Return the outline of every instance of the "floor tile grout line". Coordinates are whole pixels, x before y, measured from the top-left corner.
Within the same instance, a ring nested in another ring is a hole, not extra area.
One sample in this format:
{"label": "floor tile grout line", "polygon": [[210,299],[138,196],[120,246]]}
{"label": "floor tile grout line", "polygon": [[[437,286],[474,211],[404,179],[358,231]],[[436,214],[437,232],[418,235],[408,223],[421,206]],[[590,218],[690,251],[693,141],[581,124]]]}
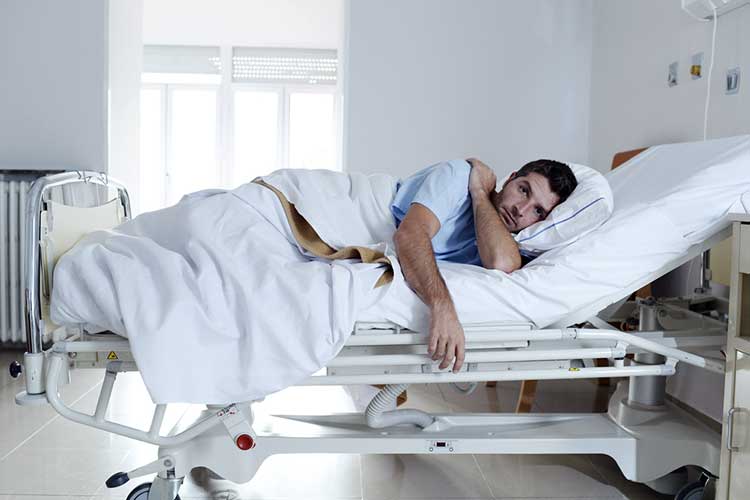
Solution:
{"label": "floor tile grout line", "polygon": [[364,461],[363,456],[364,455],[360,454],[358,455],[359,459],[359,463],[360,481],[359,479],[360,487],[360,498],[364,499],[365,498],[364,493]]}
{"label": "floor tile grout line", "polygon": [[[4,461],[7,458],[19,449],[55,421],[62,416],[58,413],[48,421],[41,426],[19,444],[13,448],[7,453],[4,456],[0,457],[0,462]],[[74,401],[71,404],[71,406],[77,403],[85,397],[92,391],[98,387],[100,383],[96,383],[96,384],[86,391]]]}
{"label": "floor tile grout line", "polygon": [[472,458],[479,471],[481,476],[491,495],[493,499],[497,499],[497,498],[479,463],[477,459],[475,454],[471,454]]}
{"label": "floor tile grout line", "polygon": [[[127,450],[123,455],[123,456],[118,464],[118,469],[123,469],[122,465],[127,461],[128,457],[132,454],[132,450]],[[106,481],[104,484],[100,484],[95,491],[92,498],[94,498],[99,495],[103,491],[105,492],[110,491],[110,488],[102,489],[106,487]],[[106,496],[105,494],[101,496]]]}

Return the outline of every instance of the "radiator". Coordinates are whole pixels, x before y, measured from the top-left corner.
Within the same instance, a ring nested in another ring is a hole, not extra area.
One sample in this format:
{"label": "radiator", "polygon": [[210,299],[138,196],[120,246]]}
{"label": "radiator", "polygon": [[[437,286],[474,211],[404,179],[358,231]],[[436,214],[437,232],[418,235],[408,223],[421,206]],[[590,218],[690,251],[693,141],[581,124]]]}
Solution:
{"label": "radiator", "polygon": [[[24,280],[25,272],[23,259],[26,234],[25,216],[27,193],[34,180],[40,176],[52,172],[40,172],[8,173],[0,172],[0,346],[20,347],[26,344],[25,331]],[[92,185],[70,185],[52,189],[49,198],[64,204],[78,206],[90,206],[99,204],[106,200],[106,192]]]}
{"label": "radiator", "polygon": [[0,345],[20,345],[25,341],[22,290],[22,284],[24,273],[22,256],[26,230],[24,218],[27,193],[33,180],[30,176],[14,175],[0,176]]}

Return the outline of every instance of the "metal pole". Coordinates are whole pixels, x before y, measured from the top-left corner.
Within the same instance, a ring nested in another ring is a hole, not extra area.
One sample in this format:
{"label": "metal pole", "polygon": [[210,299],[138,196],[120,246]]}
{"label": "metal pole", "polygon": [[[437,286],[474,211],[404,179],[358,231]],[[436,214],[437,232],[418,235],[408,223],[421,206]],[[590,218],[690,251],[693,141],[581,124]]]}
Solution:
{"label": "metal pole", "polygon": [[[633,403],[640,406],[653,407],[663,407],[666,390],[666,376],[646,376],[644,377],[629,377],[629,388],[628,403]],[[640,316],[639,331],[645,331],[659,330],[658,313],[658,306],[653,297],[640,302],[639,312]],[[664,356],[650,352],[636,354],[634,358],[635,365],[663,365],[666,360]]]}

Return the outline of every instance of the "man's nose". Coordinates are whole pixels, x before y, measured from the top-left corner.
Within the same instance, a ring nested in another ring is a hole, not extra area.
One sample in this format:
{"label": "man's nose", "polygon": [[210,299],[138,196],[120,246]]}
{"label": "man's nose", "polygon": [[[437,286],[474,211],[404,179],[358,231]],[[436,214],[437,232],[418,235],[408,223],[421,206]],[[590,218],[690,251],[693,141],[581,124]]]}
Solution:
{"label": "man's nose", "polygon": [[528,211],[531,206],[531,201],[526,201],[525,203],[521,203],[513,207],[513,214],[515,218],[520,218],[527,214]]}

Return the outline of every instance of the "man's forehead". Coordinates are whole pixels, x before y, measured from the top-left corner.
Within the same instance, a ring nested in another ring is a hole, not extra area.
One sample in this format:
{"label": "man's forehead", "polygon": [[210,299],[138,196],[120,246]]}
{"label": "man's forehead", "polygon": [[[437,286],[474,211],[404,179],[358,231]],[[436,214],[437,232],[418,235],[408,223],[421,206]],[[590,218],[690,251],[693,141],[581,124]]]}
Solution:
{"label": "man's forehead", "polygon": [[559,196],[552,191],[548,179],[544,176],[535,172],[531,172],[526,175],[518,178],[520,182],[526,180],[531,187],[532,195],[542,206],[548,213],[558,204]]}

